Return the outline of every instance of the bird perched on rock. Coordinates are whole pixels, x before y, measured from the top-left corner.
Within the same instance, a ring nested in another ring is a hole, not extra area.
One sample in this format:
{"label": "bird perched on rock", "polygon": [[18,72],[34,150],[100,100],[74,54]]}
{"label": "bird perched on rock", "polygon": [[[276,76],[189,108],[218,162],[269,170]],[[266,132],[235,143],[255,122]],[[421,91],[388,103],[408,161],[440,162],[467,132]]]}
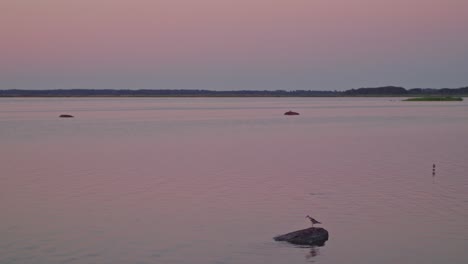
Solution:
{"label": "bird perched on rock", "polygon": [[312,225],[312,228],[314,224],[320,224],[322,223],[313,218],[308,215],[305,217],[308,218],[310,221]]}

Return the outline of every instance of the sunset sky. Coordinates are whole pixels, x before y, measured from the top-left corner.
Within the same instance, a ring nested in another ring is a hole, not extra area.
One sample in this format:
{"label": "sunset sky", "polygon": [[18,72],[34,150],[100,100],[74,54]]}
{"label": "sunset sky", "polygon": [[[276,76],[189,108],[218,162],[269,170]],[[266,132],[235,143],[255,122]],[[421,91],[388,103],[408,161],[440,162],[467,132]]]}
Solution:
{"label": "sunset sky", "polygon": [[286,89],[337,90],[386,85],[397,85],[409,88],[422,87],[455,87],[468,86],[468,0],[0,0],[0,89],[200,89],[223,90],[257,89],[266,90]]}

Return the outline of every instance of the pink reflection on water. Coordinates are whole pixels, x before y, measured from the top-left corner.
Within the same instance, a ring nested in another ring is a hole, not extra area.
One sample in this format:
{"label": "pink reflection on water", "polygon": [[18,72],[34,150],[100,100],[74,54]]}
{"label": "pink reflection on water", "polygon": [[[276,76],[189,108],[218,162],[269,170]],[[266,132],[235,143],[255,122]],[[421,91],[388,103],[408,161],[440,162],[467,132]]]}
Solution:
{"label": "pink reflection on water", "polygon": [[[400,253],[413,262],[427,259],[419,253],[443,239],[447,244],[433,260],[451,256],[456,262],[467,257],[462,249],[466,235],[466,156],[467,142],[463,139],[468,131],[465,102],[450,105],[438,104],[416,105],[377,99],[70,99],[32,99],[1,103],[10,110],[0,114],[2,149],[0,156],[2,162],[0,210],[3,214],[0,229],[6,235],[0,242],[0,260],[32,258],[51,263],[77,258],[84,262],[135,261],[170,263],[207,263],[225,260],[229,263],[304,261],[304,256],[331,263],[358,259],[370,263],[377,259],[393,259]],[[272,236],[309,226],[305,214],[316,216],[330,232],[330,239],[317,256],[309,249],[302,250],[273,242]],[[69,120],[58,119],[56,114],[66,110],[77,117]],[[302,115],[292,118],[283,116],[285,109],[296,109]],[[430,174],[433,163],[437,163],[436,184]],[[367,253],[356,257],[356,251]],[[443,224],[444,230],[433,228]]]}

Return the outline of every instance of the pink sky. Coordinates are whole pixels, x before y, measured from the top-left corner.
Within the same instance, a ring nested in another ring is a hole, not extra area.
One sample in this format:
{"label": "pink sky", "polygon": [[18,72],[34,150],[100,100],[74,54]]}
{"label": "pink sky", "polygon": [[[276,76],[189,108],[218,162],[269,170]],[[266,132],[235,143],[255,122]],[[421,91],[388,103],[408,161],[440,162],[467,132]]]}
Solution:
{"label": "pink sky", "polygon": [[393,84],[408,87],[458,87],[468,85],[468,1],[463,0],[271,0],[36,0],[0,0],[0,89],[120,88],[139,89],[145,88],[204,89],[342,89]]}

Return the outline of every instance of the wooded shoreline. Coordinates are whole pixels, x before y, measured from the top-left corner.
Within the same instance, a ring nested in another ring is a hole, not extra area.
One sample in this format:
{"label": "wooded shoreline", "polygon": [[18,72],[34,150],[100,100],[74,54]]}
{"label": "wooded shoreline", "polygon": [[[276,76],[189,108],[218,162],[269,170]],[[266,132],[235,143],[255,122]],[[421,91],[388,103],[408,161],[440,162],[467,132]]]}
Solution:
{"label": "wooded shoreline", "polygon": [[420,88],[406,89],[402,87],[389,86],[383,87],[361,88],[342,91],[298,90],[289,91],[283,90],[230,90],[232,91],[186,89],[182,90],[162,89],[141,89],[137,90],[123,89],[61,89],[39,90],[24,90],[18,89],[0,90],[0,97],[361,97],[365,96],[374,97],[411,97],[434,96],[468,96],[468,87],[435,89],[431,88]]}

